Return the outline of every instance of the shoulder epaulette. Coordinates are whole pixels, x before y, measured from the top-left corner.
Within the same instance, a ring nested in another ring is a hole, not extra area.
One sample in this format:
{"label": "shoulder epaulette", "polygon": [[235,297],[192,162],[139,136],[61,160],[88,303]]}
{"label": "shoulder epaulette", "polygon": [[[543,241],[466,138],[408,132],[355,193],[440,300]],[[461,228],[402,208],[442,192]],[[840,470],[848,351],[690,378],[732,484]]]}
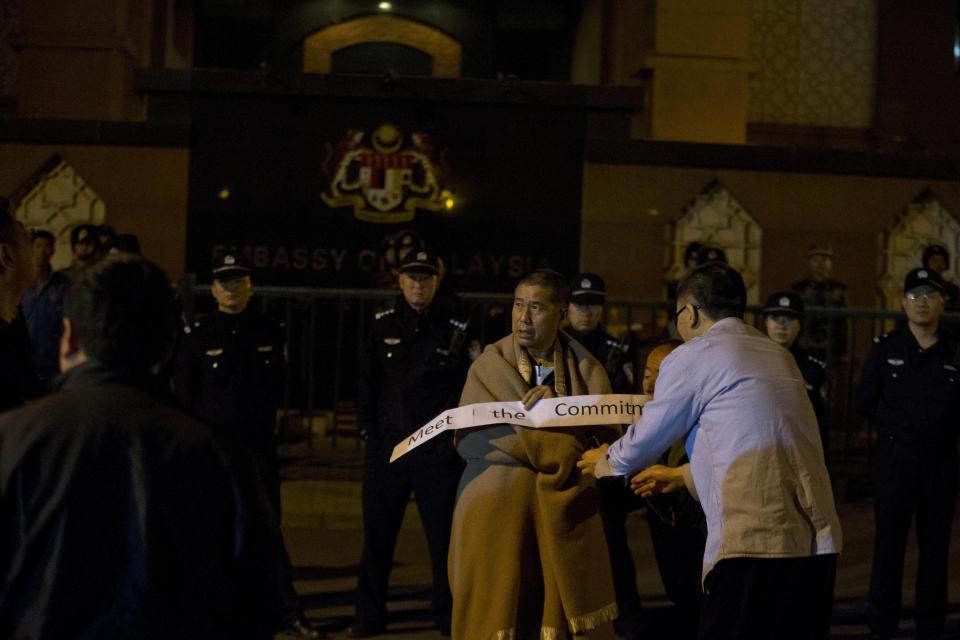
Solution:
{"label": "shoulder epaulette", "polygon": [[619,350],[625,353],[629,347],[626,342],[622,342],[612,337],[608,336],[605,338],[605,342],[608,347]]}
{"label": "shoulder epaulette", "polygon": [[194,321],[185,322],[183,328],[183,334],[188,335],[204,327],[207,323],[205,315],[195,316]]}
{"label": "shoulder epaulette", "polygon": [[890,333],[889,332],[873,338],[874,343],[880,343],[880,342],[885,340],[889,337]]}
{"label": "shoulder epaulette", "polygon": [[808,354],[807,358],[821,368],[826,370],[826,362]]}
{"label": "shoulder epaulette", "polygon": [[395,308],[388,308],[375,313],[375,320],[379,320],[392,314],[395,313]]}

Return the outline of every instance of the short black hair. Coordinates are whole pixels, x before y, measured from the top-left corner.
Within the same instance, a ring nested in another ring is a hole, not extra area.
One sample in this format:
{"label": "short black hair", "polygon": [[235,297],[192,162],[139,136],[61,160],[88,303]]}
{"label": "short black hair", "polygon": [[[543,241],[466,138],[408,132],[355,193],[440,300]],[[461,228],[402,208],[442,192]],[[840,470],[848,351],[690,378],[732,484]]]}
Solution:
{"label": "short black hair", "polygon": [[712,320],[718,320],[729,317],[743,318],[746,302],[746,289],[742,276],[730,265],[720,262],[711,262],[694,268],[679,281],[677,289],[677,300],[689,299],[695,304]]}
{"label": "short black hair", "polygon": [[84,271],[69,288],[64,300],[64,317],[69,318],[81,346],[89,358],[99,361],[108,367],[131,372],[145,372],[163,359],[172,345],[176,330],[176,313],[173,292],[168,278],[160,268],[148,260],[129,254],[108,257]]}
{"label": "short black hair", "polygon": [[545,269],[538,269],[524,276],[518,283],[516,289],[523,285],[547,287],[553,292],[551,297],[553,302],[563,307],[568,307],[571,294],[571,290],[568,279],[557,271],[543,268]]}
{"label": "short black hair", "polygon": [[30,232],[31,240],[35,240],[39,238],[43,238],[50,241],[54,245],[56,242],[54,235],[50,231],[43,229],[35,229]]}

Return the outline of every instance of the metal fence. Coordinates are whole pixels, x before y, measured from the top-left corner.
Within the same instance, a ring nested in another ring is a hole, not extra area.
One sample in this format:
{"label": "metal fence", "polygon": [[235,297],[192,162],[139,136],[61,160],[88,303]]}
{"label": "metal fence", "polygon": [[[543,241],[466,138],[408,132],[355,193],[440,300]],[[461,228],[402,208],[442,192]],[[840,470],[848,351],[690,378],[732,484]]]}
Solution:
{"label": "metal fence", "polygon": [[[367,290],[257,287],[254,303],[285,326],[288,355],[284,397],[286,423],[308,430],[319,421],[334,446],[356,438],[355,419],[356,376],[361,345],[375,312],[390,304],[399,294],[396,290]],[[873,439],[872,427],[856,413],[854,403],[856,383],[874,337],[894,327],[904,317],[900,313],[868,309],[808,308],[806,321],[827,320],[831,331],[842,331],[844,340],[829,340],[830,345],[844,344],[843,352],[827,352],[828,376],[826,396],[829,436],[825,445],[831,474],[839,495],[850,499],[868,492]],[[641,373],[648,348],[668,336],[675,306],[673,302],[609,299],[604,323],[609,334],[626,338],[634,347],[635,370]],[[458,295],[466,308],[471,310],[482,345],[493,342],[510,332],[511,294],[466,293]],[[187,319],[214,306],[207,286],[192,286],[189,281],[181,284],[180,293]],[[942,322],[952,331],[960,330],[960,313],[946,314]],[[760,307],[749,307],[744,321],[761,327]]]}

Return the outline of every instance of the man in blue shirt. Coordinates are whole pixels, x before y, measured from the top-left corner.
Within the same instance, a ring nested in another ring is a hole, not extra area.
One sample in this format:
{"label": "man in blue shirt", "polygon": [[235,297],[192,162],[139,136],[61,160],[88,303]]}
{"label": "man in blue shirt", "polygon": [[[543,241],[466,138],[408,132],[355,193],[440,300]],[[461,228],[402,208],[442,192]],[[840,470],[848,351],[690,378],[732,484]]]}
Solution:
{"label": "man in blue shirt", "polygon": [[747,295],[742,278],[730,265],[714,262],[695,268],[679,282],[675,322],[685,342],[663,360],[654,399],[645,406],[642,418],[607,450],[602,447],[586,452],[578,467],[597,476],[632,475],[655,463],[674,441],[684,437],[690,462],[684,482],[702,505],[707,521],[707,538],[703,561],[704,597],[700,627],[700,637],[806,639],[828,637],[837,555],[841,549],[841,535],[815,417],[799,368],[790,353],[742,320]]}
{"label": "man in blue shirt", "polygon": [[48,384],[60,373],[59,358],[59,346],[62,330],[63,297],[69,284],[69,278],[62,272],[53,271],[51,263],[55,248],[55,238],[49,231],[38,229],[31,233],[33,248],[33,258],[37,273],[35,283],[25,292],[21,302],[21,306],[30,336],[33,361],[37,373],[44,382]]}

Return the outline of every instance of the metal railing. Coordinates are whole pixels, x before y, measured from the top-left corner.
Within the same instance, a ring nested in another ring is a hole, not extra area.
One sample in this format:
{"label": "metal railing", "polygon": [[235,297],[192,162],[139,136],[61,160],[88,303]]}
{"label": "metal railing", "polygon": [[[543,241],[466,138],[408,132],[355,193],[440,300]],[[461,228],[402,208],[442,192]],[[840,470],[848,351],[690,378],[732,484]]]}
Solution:
{"label": "metal railing", "polygon": [[[375,312],[387,306],[400,294],[395,290],[320,289],[291,287],[257,287],[254,305],[284,324],[288,349],[284,396],[285,414],[295,417],[309,430],[312,420],[322,415],[327,434],[335,447],[342,438],[353,438],[357,435],[350,422],[356,396],[357,367],[362,343]],[[828,369],[826,401],[829,436],[825,444],[830,471],[840,497],[862,496],[868,489],[873,437],[871,426],[855,412],[855,386],[874,337],[894,327],[904,316],[899,312],[845,308],[807,308],[806,322],[829,321],[829,345],[844,344],[842,353],[829,348],[826,354]],[[648,348],[670,335],[674,302],[612,299],[607,302],[605,325],[610,334],[625,337],[634,347],[635,369],[642,378],[642,367]],[[465,293],[458,296],[475,321],[481,344],[488,344],[510,333],[511,294]],[[186,317],[214,308],[208,286],[192,286],[189,280],[181,284],[180,294]],[[762,318],[756,305],[748,308],[745,321],[762,328]],[[946,314],[942,322],[953,331],[960,330],[960,313]],[[844,331],[843,340],[836,340],[832,331]]]}

